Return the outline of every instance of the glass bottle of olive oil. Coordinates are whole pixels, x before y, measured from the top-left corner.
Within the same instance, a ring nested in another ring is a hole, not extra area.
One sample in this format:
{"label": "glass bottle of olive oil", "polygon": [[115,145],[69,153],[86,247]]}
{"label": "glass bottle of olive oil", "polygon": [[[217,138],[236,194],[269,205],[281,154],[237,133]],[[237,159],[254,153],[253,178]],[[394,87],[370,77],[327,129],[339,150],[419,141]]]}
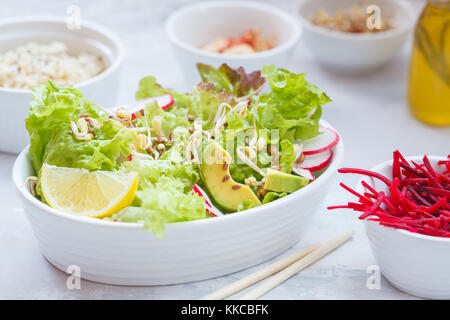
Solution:
{"label": "glass bottle of olive oil", "polygon": [[411,57],[408,92],[408,100],[411,110],[415,117],[424,122],[433,125],[450,125],[450,0],[445,0],[435,1],[429,0],[420,17],[416,26],[414,37],[414,44]]}

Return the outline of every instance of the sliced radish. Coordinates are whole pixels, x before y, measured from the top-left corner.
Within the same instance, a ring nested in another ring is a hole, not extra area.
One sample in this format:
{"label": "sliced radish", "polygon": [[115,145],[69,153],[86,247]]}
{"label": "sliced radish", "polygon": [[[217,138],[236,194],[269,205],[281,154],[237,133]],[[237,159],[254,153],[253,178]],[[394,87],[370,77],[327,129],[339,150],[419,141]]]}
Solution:
{"label": "sliced radish", "polygon": [[212,203],[205,191],[200,188],[197,184],[194,184],[194,185],[191,189],[192,192],[195,193],[204,198],[206,207],[205,206],[205,210],[213,216],[216,217],[221,216],[224,214],[222,212],[212,205]]}
{"label": "sliced radish", "polygon": [[317,171],[323,168],[328,165],[332,158],[333,154],[332,150],[329,149],[324,152],[319,153],[305,156],[304,161],[299,165],[297,165],[297,168],[306,169],[312,171]]}
{"label": "sliced radish", "polygon": [[157,101],[158,105],[164,110],[169,108],[174,104],[174,100],[172,95],[170,94],[164,94],[166,95],[159,96],[155,96],[142,99],[136,101],[137,105],[129,109],[129,111],[133,114],[137,113],[145,107],[145,105],[153,101]]}
{"label": "sliced radish", "polygon": [[328,150],[335,146],[339,141],[339,136],[337,132],[330,128],[323,128],[319,135],[313,138],[303,141],[303,155],[311,155],[320,153]]}
{"label": "sliced radish", "polygon": [[293,169],[293,173],[294,172],[300,176],[306,178],[310,180],[314,180],[315,178],[315,177],[310,170],[301,168],[299,167],[295,167],[294,165]]}

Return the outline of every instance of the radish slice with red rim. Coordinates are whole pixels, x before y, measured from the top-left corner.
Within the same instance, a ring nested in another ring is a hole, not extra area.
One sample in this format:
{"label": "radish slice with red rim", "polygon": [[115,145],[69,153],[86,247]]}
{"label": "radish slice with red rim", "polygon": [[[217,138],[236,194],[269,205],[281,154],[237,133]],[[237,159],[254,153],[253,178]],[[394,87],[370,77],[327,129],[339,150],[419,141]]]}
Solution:
{"label": "radish slice with red rim", "polygon": [[137,101],[141,104],[147,104],[155,100],[162,109],[166,109],[172,106],[174,102],[173,96],[171,94],[168,94],[160,96],[156,96],[145,98]]}
{"label": "radish slice with red rim", "polygon": [[303,162],[299,165],[297,165],[297,168],[306,169],[312,171],[317,171],[324,168],[325,167],[329,164],[332,158],[333,154],[332,150],[330,149],[323,152],[317,154],[307,155],[306,155]]}
{"label": "radish slice with red rim", "polygon": [[130,110],[133,114],[139,111],[145,107],[145,105],[151,102],[156,101],[160,107],[164,110],[169,108],[174,104],[174,100],[172,95],[170,94],[164,94],[166,95],[158,96],[154,96],[142,99],[136,101],[137,105]]}
{"label": "radish slice with red rim", "polygon": [[192,192],[197,194],[203,198],[204,198],[205,202],[205,210],[213,216],[215,217],[222,216],[223,216],[223,213],[215,207],[213,206],[211,201],[205,191],[201,189],[198,185],[199,184],[194,184],[194,185],[191,189]]}
{"label": "radish slice with red rim", "polygon": [[310,180],[314,180],[315,178],[315,177],[310,170],[301,168],[299,167],[295,167],[294,165],[293,170],[293,172],[297,174],[302,177],[306,178]]}
{"label": "radish slice with red rim", "polygon": [[303,141],[303,155],[309,155],[318,154],[326,151],[330,149],[336,145],[339,141],[339,136],[337,132],[330,128],[321,128],[324,130],[319,133],[319,135],[313,138]]}

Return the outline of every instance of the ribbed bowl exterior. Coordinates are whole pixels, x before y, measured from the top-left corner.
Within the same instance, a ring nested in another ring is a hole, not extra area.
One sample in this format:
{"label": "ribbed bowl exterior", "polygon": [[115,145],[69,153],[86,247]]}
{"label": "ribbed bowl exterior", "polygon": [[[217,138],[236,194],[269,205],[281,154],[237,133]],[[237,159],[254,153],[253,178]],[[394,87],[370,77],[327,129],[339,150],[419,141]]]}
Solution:
{"label": "ribbed bowl exterior", "polygon": [[418,297],[438,299],[450,299],[450,239],[444,239],[435,241],[412,235],[409,233],[382,226],[374,222],[365,222],[366,231],[373,254],[382,273],[393,285],[401,290]]}
{"label": "ribbed bowl exterior", "polygon": [[24,209],[43,254],[53,265],[65,272],[70,265],[77,265],[80,269],[82,278],[98,282],[123,285],[162,285],[196,281],[215,277],[238,271],[265,261],[283,252],[300,240],[304,234],[314,214],[320,209],[336,177],[336,171],[343,157],[343,146],[341,141],[335,148],[335,157],[326,172],[310,185],[299,191],[275,202],[246,211],[216,218],[187,222],[168,224],[164,238],[158,238],[150,231],[143,230],[140,224],[107,222],[96,219],[77,217],[59,212],[47,206],[36,199],[26,190],[20,187],[26,177],[32,173],[28,150],[24,150],[17,159],[13,171],[13,179],[23,203]]}
{"label": "ribbed bowl exterior", "polygon": [[185,226],[181,224],[167,226],[165,238],[154,237],[152,232],[139,229],[114,229],[75,223],[69,220],[53,216],[27,205],[25,210],[43,254],[51,263],[64,271],[72,264],[80,267],[82,278],[105,283],[128,285],[159,285],[195,281],[214,277],[234,272],[259,263],[281,253],[299,241],[305,232],[313,213],[317,211],[318,207],[323,202],[325,193],[301,203],[296,199],[285,203],[275,209],[263,210],[256,215],[248,216],[242,215],[240,219],[224,219],[220,223]]}

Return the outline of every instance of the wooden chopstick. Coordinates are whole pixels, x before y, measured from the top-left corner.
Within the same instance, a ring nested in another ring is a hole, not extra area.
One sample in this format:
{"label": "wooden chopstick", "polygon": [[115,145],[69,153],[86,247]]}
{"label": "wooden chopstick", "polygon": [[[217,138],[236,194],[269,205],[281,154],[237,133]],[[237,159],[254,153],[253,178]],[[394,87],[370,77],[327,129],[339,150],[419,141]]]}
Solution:
{"label": "wooden chopstick", "polygon": [[316,250],[315,250],[308,255],[294,263],[265,281],[257,287],[251,291],[241,297],[240,300],[249,300],[256,299],[260,297],[266,293],[286,280],[329,253],[338,247],[351,238],[354,233],[352,229],[340,234],[340,235],[321,246]]}
{"label": "wooden chopstick", "polygon": [[320,244],[315,244],[309,247],[298,251],[282,259],[259,270],[241,279],[230,284],[225,287],[214,292],[200,299],[203,300],[216,300],[223,299],[232,295],[250,286],[255,283],[264,279],[284,269],[296,261],[304,257],[309,254],[313,251],[320,247]]}

